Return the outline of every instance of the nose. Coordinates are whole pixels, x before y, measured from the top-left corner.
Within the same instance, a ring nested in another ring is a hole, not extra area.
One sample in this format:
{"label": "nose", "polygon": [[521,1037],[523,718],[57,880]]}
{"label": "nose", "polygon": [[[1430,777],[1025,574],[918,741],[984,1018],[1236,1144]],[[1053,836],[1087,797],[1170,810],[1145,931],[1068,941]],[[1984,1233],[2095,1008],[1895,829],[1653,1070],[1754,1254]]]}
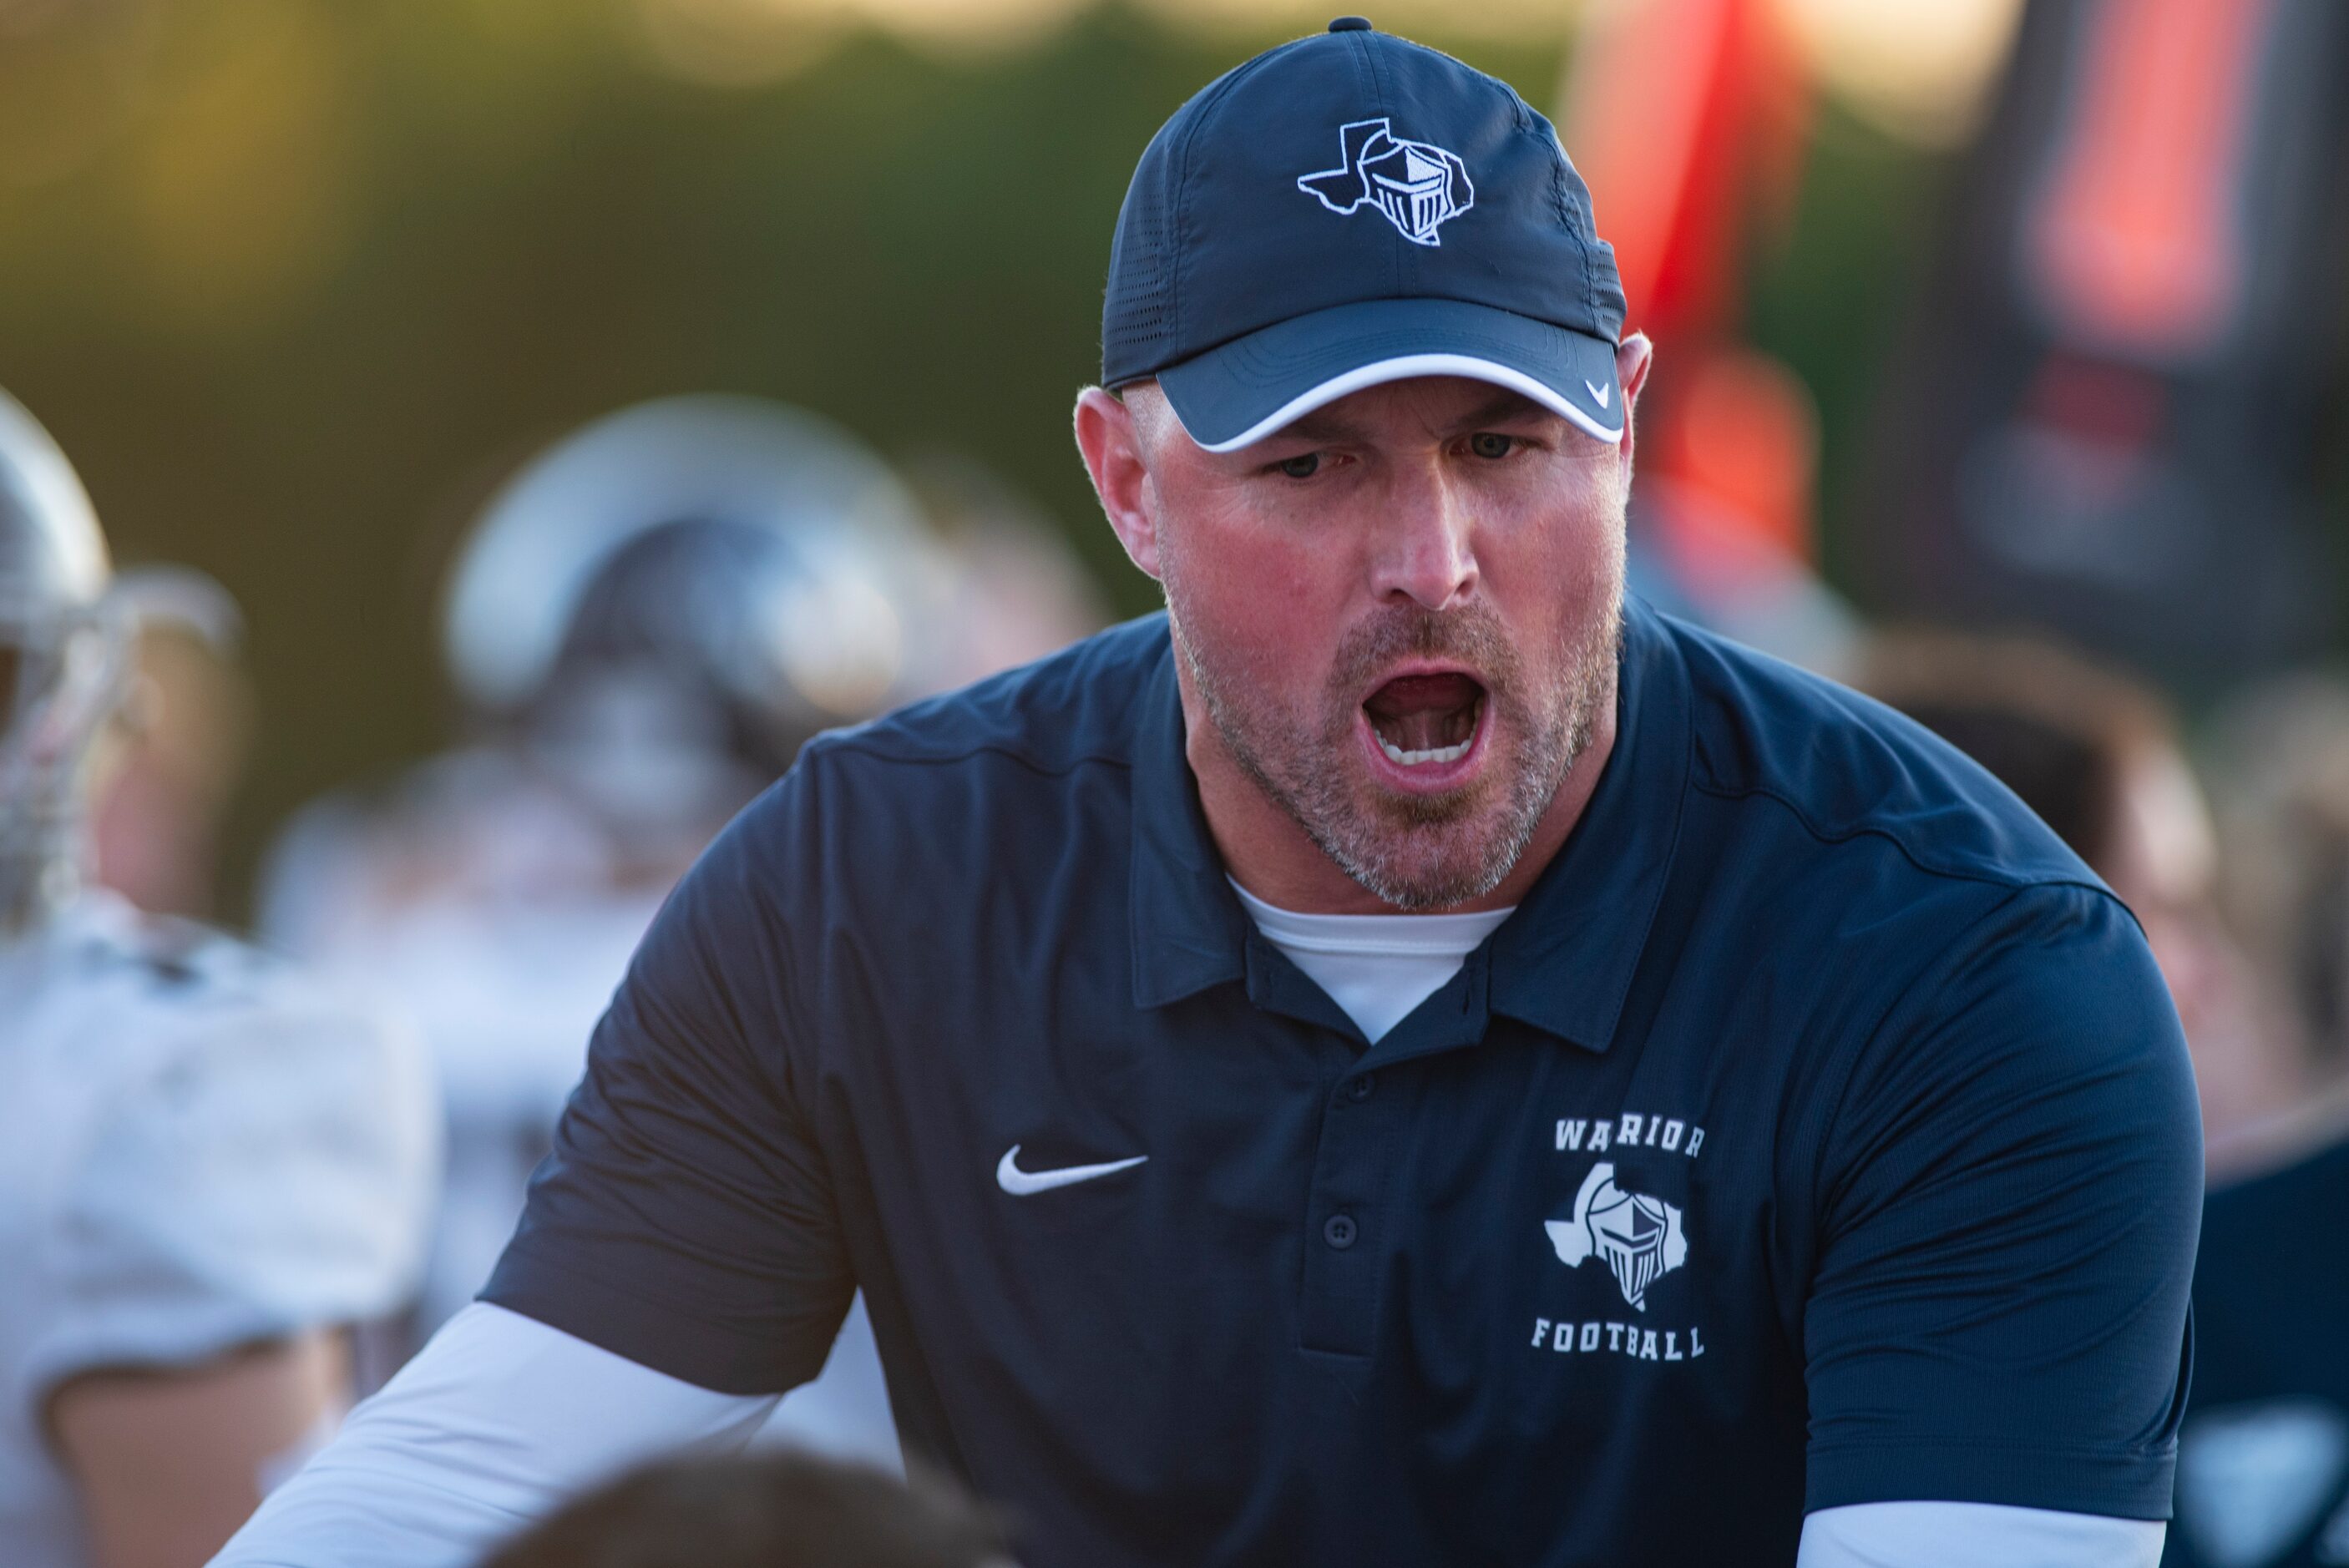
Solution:
{"label": "nose", "polygon": [[1376,542],[1371,564],[1371,590],[1381,600],[1407,599],[1432,612],[1454,608],[1475,592],[1479,573],[1474,545],[1475,521],[1470,500],[1439,470],[1415,469],[1398,475],[1381,500],[1384,515],[1373,533]]}

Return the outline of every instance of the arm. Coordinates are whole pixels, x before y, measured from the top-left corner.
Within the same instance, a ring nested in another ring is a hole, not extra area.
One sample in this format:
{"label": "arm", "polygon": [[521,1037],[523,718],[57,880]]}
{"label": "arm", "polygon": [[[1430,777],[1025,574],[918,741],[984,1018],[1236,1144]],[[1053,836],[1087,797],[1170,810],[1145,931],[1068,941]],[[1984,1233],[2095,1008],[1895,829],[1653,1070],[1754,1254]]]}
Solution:
{"label": "arm", "polygon": [[1860,1046],[1793,1183],[1810,1182],[1820,1237],[1802,1321],[1811,1413],[1806,1510],[1931,1501],[2151,1522],[2167,1519],[2189,1346],[2188,1300],[2201,1204],[2199,1121],[2182,1037],[2158,971],[2127,913],[2098,889],[2064,886],[2023,889],[1934,945],[1940,954]]}
{"label": "arm", "polygon": [[430,1193],[431,1105],[419,1052],[410,1037],[346,1010],[249,952],[219,940],[198,947],[117,1021],[122,1031],[147,1031],[100,1122],[58,1177],[40,1253],[55,1290],[26,1346],[22,1372],[63,1472],[71,1481],[101,1564],[194,1564],[216,1549],[348,1400],[341,1326],[390,1308],[411,1281]]}
{"label": "arm", "polygon": [[479,1304],[458,1315],[383,1391],[356,1410],[338,1440],[270,1501],[219,1561],[225,1568],[431,1568],[476,1562],[484,1548],[614,1469],[681,1446],[741,1444],[785,1391],[821,1370],[854,1292],[822,1151],[807,1128],[782,1047],[791,1015],[784,922],[762,886],[780,856],[761,839],[778,803],[772,794],[724,833],[663,907],[594,1038],[585,1078],[568,1105],[521,1225]]}
{"label": "arm", "polygon": [[458,1314],[388,1386],[355,1410],[338,1436],[302,1471],[275,1491],[213,1563],[219,1568],[457,1568],[589,1484],[645,1458],[682,1449],[730,1451],[745,1444],[775,1405],[775,1398],[719,1395],[653,1371],[528,1318],[494,1306],[478,1304]]}
{"label": "arm", "polygon": [[1814,1512],[1805,1522],[1796,1568],[2156,1568],[2163,1550],[2167,1527],[2160,1522],[1977,1503],[1905,1501],[1844,1506]]}
{"label": "arm", "polygon": [[300,1455],[347,1404],[347,1365],[337,1336],[313,1331],[285,1340],[243,1347],[199,1367],[175,1370],[115,1369],[95,1371],[69,1380],[52,1398],[47,1413],[55,1446],[79,1494],[95,1568],[193,1568],[219,1548],[258,1504],[275,1470]]}

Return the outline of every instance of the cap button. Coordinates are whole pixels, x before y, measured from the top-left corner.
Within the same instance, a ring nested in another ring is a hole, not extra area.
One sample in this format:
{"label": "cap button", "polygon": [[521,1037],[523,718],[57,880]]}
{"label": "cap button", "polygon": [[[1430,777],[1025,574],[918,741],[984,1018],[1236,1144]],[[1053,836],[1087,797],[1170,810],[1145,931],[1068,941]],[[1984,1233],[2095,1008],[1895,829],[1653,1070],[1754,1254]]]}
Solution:
{"label": "cap button", "polygon": [[1328,32],[1334,33],[1373,30],[1373,26],[1368,18],[1359,15],[1341,15],[1331,20],[1328,26]]}

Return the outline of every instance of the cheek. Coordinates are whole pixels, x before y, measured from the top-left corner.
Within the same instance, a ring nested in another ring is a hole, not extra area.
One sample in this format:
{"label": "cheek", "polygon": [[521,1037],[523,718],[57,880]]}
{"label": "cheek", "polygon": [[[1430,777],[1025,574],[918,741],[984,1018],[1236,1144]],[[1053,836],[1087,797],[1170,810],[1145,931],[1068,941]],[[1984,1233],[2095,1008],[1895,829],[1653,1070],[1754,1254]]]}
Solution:
{"label": "cheek", "polygon": [[1293,688],[1318,679],[1336,640],[1346,593],[1342,567],[1329,552],[1309,549],[1300,534],[1244,521],[1216,520],[1193,525],[1178,555],[1177,608],[1200,640],[1208,640],[1227,657],[1247,662],[1258,679]]}
{"label": "cheek", "polygon": [[1620,589],[1623,566],[1622,524],[1603,507],[1588,502],[1548,511],[1491,531],[1478,549],[1480,575],[1486,593],[1504,616],[1530,631],[1539,625],[1564,631],[1579,628],[1604,613]]}

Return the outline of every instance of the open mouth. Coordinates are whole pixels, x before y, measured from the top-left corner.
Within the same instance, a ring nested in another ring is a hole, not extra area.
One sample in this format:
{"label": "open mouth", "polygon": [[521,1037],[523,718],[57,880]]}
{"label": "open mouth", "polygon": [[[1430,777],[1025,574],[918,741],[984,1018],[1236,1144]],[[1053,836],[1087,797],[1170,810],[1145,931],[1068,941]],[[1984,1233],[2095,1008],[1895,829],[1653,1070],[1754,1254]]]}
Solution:
{"label": "open mouth", "polygon": [[1406,768],[1442,766],[1461,759],[1475,744],[1485,705],[1485,688],[1465,674],[1446,672],[1398,676],[1381,686],[1361,704],[1381,748],[1391,761]]}

